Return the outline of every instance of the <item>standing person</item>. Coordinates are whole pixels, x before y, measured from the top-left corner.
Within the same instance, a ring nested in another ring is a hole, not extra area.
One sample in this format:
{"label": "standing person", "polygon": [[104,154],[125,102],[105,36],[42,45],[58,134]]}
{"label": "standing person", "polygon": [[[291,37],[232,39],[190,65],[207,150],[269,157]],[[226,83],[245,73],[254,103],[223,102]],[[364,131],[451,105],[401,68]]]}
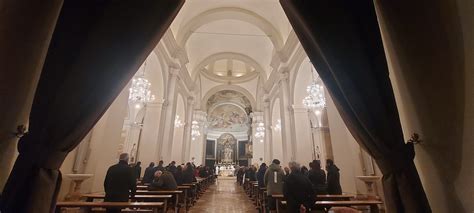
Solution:
{"label": "standing person", "polygon": [[301,173],[302,173],[306,176],[308,176],[308,172],[309,172],[307,167],[306,166],[302,166],[301,169]]}
{"label": "standing person", "polygon": [[284,167],[284,171],[285,177],[289,176],[290,172],[290,169],[288,167]]}
{"label": "standing person", "polygon": [[154,162],[151,162],[147,168],[146,167],[145,171],[142,181],[144,184],[148,184],[152,182],[154,177],[154,166],[155,166]]}
{"label": "standing person", "polygon": [[283,186],[283,193],[287,201],[287,212],[309,212],[313,208],[315,201],[315,194],[312,188],[312,185],[310,181],[307,176],[302,173],[300,165],[296,162],[290,162],[289,165],[291,172],[286,179]]}
{"label": "standing person", "polygon": [[154,169],[153,176],[155,172],[158,171],[164,171],[165,169],[163,165],[164,164],[163,160],[160,160],[158,164]]}
{"label": "standing person", "polygon": [[136,179],[137,180],[139,180],[141,176],[141,163],[142,162],[138,161],[133,168]]}
{"label": "standing person", "polygon": [[[132,169],[128,165],[129,156],[128,153],[122,153],[119,157],[119,162],[108,169],[104,182],[105,197],[103,201],[110,202],[128,202],[129,198],[134,196],[136,189],[136,181],[134,173]],[[107,209],[108,213],[118,212],[122,211],[119,209]]]}
{"label": "standing person", "polygon": [[177,163],[174,161],[170,161],[172,162],[168,165],[167,170],[174,175],[175,175],[176,171],[177,173],[177,168],[175,164]]}
{"label": "standing person", "polygon": [[329,159],[328,158],[326,162],[327,178],[327,190],[328,194],[331,194],[338,195],[342,194],[342,189],[340,183],[340,177],[339,168],[334,164],[333,160]]}
{"label": "standing person", "polygon": [[278,194],[282,194],[283,190],[283,180],[285,176],[283,171],[280,166],[280,162],[278,159],[274,159],[269,167],[266,171],[264,175],[264,182],[265,186],[267,189],[267,200],[269,210],[267,211],[272,211],[276,210],[276,203],[275,199],[272,198],[272,195]]}
{"label": "standing person", "polygon": [[317,195],[327,194],[326,176],[325,172],[321,168],[320,161],[318,160],[313,160],[313,161],[310,165],[311,169],[309,172],[308,177],[312,184],[313,189]]}
{"label": "standing person", "polygon": [[267,169],[267,165],[264,163],[262,163],[259,168],[258,173],[257,171],[256,177],[258,182],[258,186],[260,187],[264,187],[265,186],[264,181],[264,176]]}

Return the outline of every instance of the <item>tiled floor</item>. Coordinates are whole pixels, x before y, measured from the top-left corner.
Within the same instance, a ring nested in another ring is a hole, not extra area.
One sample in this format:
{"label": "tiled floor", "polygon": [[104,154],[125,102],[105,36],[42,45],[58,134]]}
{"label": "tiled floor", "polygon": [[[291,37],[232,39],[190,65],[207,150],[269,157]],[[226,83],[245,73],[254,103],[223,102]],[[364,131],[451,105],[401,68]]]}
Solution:
{"label": "tiled floor", "polygon": [[193,213],[253,213],[258,212],[252,202],[245,193],[242,188],[242,187],[237,184],[236,183],[235,179],[227,179],[218,178],[215,185],[211,186],[203,195],[197,202],[195,206],[191,207],[190,212]]}

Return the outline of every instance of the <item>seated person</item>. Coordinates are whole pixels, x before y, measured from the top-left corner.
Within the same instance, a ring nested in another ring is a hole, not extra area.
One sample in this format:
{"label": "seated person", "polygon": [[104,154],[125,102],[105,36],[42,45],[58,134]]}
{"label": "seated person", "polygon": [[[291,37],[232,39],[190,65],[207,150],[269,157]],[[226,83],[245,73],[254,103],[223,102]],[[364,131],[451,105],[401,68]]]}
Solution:
{"label": "seated person", "polygon": [[183,169],[181,165],[177,166],[176,172],[173,174],[176,181],[177,185],[182,185],[183,183]]}
{"label": "seated person", "polygon": [[155,172],[155,178],[149,187],[149,190],[176,190],[177,188],[177,184],[174,178],[173,174],[168,171],[161,171],[159,170]]}
{"label": "seated person", "polygon": [[183,184],[189,184],[197,181],[194,174],[194,168],[191,163],[187,163],[184,169],[183,174]]}
{"label": "seated person", "polygon": [[283,185],[283,193],[287,201],[287,212],[298,212],[302,211],[305,212],[309,212],[313,208],[315,201],[316,194],[313,189],[311,181],[301,172],[301,168],[299,164],[295,162],[290,162],[289,165],[291,172],[287,177]]}

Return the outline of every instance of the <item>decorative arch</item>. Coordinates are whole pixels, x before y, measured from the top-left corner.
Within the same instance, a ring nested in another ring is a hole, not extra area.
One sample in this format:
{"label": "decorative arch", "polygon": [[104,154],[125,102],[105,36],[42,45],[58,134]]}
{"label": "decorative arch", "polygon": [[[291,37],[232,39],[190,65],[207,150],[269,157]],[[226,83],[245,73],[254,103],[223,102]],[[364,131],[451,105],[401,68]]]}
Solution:
{"label": "decorative arch", "polygon": [[233,90],[239,92],[245,96],[250,102],[252,109],[255,109],[256,105],[256,103],[255,99],[251,93],[249,91],[242,87],[235,85],[221,85],[214,87],[208,91],[201,101],[201,109],[206,110],[207,110],[207,105],[206,107],[207,102],[211,96],[220,91],[227,90]]}
{"label": "decorative arch", "polygon": [[224,7],[220,8],[217,8],[206,11],[194,17],[179,30],[177,37],[177,41],[180,46],[184,47],[187,41],[193,32],[202,26],[213,21],[224,20],[229,19],[242,21],[251,24],[255,26],[264,32],[269,38],[277,50],[281,49],[283,45],[283,40],[281,35],[277,29],[268,21],[264,18],[257,14],[251,11],[240,8],[232,7]]}
{"label": "decorative arch", "polygon": [[[201,71],[201,69],[210,63],[222,59],[233,59],[242,61],[250,65],[255,68],[259,76],[266,80],[266,73],[260,64],[252,58],[247,55],[239,53],[231,52],[222,52],[220,53],[216,53],[207,57],[203,60],[196,66],[192,72],[192,79],[195,80]],[[247,75],[249,76],[244,76],[237,78],[233,77],[232,80],[234,82],[242,82],[250,80],[258,75]],[[208,79],[214,80],[218,82],[227,82],[228,80],[223,79],[209,75],[205,75]]]}

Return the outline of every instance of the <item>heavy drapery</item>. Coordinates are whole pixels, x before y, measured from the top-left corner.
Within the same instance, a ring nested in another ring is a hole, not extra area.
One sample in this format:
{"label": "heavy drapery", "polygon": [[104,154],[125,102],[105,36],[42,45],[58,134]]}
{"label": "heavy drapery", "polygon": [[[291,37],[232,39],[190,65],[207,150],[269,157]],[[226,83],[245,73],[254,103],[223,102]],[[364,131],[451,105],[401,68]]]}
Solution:
{"label": "heavy drapery", "polygon": [[65,1],[60,12],[44,64],[33,102],[30,118],[29,133],[20,140],[18,147],[19,154],[3,192],[0,205],[1,212],[9,213],[26,212],[44,213],[53,211],[61,180],[60,167],[66,156],[82,139],[98,120],[132,77],[141,64],[156,45],[169,26],[183,4],[184,0],[147,1],[143,0],[125,1],[102,0],[100,1]]}
{"label": "heavy drapery", "polygon": [[383,174],[383,184],[386,205],[388,212],[431,212],[430,208],[415,166],[413,160],[415,155],[412,143],[405,144],[391,84],[386,60],[374,6],[372,1],[356,1],[280,0],[282,6],[302,45],[322,79],[346,125],[359,144],[375,159]]}

